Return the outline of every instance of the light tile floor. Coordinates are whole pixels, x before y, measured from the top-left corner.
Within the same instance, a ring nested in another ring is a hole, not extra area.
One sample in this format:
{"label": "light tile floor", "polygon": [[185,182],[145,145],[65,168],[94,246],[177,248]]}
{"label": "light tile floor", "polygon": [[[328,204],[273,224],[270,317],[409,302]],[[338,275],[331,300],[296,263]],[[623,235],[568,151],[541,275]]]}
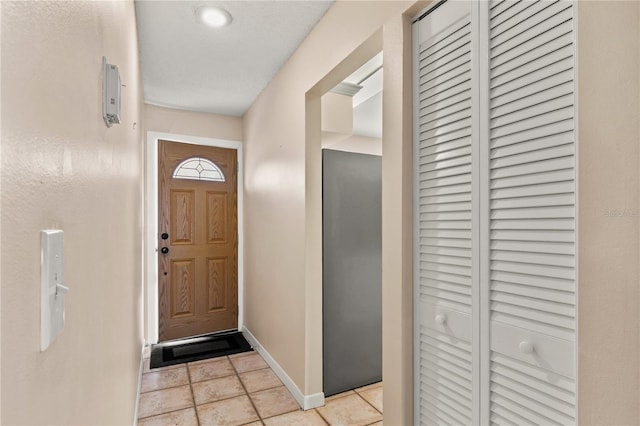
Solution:
{"label": "light tile floor", "polygon": [[178,425],[182,426],[217,425],[316,426],[329,426],[346,425],[353,426],[382,425],[382,383],[378,383],[327,398],[325,406],[313,410],[303,411],[275,374],[255,351],[224,357],[149,370],[149,358],[145,358],[140,397],[138,425]]}

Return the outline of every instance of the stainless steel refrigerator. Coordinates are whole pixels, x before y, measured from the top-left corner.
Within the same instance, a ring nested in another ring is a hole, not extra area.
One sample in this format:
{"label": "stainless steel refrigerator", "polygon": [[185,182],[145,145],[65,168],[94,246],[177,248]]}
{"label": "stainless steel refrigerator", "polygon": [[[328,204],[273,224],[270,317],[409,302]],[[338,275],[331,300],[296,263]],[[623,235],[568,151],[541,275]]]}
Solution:
{"label": "stainless steel refrigerator", "polygon": [[324,394],[328,396],[382,380],[382,307],[381,262],[381,156],[337,151],[325,149],[323,153],[323,356]]}

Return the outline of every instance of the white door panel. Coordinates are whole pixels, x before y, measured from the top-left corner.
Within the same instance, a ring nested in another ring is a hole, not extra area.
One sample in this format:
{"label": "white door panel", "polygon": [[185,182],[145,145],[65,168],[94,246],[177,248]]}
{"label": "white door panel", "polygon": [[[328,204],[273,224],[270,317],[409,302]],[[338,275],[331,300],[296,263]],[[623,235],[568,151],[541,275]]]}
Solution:
{"label": "white door panel", "polygon": [[414,23],[414,48],[415,300],[415,401],[416,424],[575,424],[576,315],[575,170],[574,4],[569,1],[499,1],[448,1],[437,5]]}

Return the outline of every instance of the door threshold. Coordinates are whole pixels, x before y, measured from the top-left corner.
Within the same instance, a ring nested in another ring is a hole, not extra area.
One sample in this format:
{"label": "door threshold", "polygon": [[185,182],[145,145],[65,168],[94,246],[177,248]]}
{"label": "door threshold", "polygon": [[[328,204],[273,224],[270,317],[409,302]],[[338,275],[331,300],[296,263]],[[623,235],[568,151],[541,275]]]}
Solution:
{"label": "door threshold", "polygon": [[172,340],[153,345],[151,346],[150,369],[220,357],[245,352],[254,351],[251,346],[240,332],[236,330],[225,331],[192,337]]}

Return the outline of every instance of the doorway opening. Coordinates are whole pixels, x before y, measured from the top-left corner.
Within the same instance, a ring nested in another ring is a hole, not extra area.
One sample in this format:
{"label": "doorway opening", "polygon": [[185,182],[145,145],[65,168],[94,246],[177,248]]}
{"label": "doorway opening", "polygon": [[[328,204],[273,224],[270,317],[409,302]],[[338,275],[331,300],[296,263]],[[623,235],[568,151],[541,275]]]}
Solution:
{"label": "doorway opening", "polygon": [[[321,98],[322,163],[323,283],[323,388],[325,397],[382,382],[382,148],[382,53],[378,53],[357,70]],[[369,388],[361,397],[382,400],[382,389],[379,385],[375,391]]]}
{"label": "doorway opening", "polygon": [[[237,171],[237,310],[234,314],[236,324],[233,328],[241,329],[243,324],[243,212],[242,147],[241,142],[156,132],[147,132],[146,151],[146,173],[145,196],[146,218],[145,249],[146,303],[145,316],[146,322],[145,339],[147,344],[159,343],[160,338],[159,327],[160,305],[160,296],[159,285],[160,281],[159,258],[163,253],[159,251],[162,239],[159,221],[159,144],[163,139],[175,142],[178,147],[200,145],[205,150],[208,146],[230,150],[234,153]],[[213,168],[209,171],[206,163],[200,168],[205,170],[204,175],[210,175],[219,180],[218,171]],[[188,159],[184,159],[180,172],[181,176],[185,174],[194,173],[189,168]],[[216,200],[220,201],[220,197],[216,197],[213,191],[210,197],[214,208]],[[216,273],[215,266],[219,266],[214,259],[212,264]],[[215,294],[212,300],[216,299]]]}

